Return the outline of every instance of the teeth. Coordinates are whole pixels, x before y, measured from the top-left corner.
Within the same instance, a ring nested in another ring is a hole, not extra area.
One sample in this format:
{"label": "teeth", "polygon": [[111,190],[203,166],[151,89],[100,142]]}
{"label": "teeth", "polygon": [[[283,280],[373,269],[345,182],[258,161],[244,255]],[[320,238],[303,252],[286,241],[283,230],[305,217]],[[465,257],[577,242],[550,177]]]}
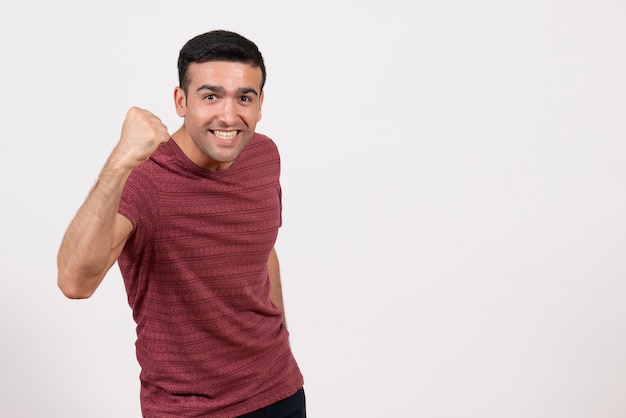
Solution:
{"label": "teeth", "polygon": [[219,138],[225,140],[231,140],[237,135],[238,131],[213,131],[214,135]]}

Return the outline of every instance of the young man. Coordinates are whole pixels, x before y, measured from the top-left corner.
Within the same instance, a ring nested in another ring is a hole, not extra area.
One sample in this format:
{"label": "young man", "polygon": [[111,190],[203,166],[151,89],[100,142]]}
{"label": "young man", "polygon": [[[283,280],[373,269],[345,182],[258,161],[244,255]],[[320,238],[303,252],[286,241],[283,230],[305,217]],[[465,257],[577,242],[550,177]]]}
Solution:
{"label": "young man", "polygon": [[116,260],[120,268],[137,328],[136,354],[141,368],[141,406],[144,417],[306,417],[303,378],[290,348],[284,317],[279,267],[274,245],[281,222],[280,158],[274,142],[254,130],[260,119],[266,73],[262,55],[253,42],[231,31],[211,31],[189,40],[179,53],[179,85],[174,92],[175,111],[185,122],[171,137],[159,119],[144,109],[130,108],[123,123],[120,140],[109,157],[97,181],[66,232],[58,253],[58,285],[68,298],[86,298],[92,295]]}

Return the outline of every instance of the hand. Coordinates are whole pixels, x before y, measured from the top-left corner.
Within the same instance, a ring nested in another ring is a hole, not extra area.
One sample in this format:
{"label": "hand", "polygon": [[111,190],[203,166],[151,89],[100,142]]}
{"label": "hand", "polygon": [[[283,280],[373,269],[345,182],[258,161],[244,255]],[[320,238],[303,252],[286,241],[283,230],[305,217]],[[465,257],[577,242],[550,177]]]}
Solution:
{"label": "hand", "polygon": [[148,159],[153,152],[162,144],[168,141],[170,137],[167,128],[157,116],[146,110],[135,107],[131,107],[128,111],[122,126],[122,130],[120,140],[113,153],[117,161],[132,168],[136,167]]}

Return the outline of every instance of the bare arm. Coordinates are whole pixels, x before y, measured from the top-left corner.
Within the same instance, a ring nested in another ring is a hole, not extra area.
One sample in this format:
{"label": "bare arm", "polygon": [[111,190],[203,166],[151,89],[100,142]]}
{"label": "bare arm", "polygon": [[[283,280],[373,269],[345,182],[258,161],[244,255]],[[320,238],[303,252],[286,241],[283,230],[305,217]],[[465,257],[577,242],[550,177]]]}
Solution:
{"label": "bare arm", "polygon": [[286,320],[283,300],[281,279],[280,276],[280,270],[278,258],[275,249],[272,250],[268,259],[268,271],[270,283],[270,299],[283,313],[283,321],[286,327]]}
{"label": "bare arm", "polygon": [[63,293],[70,298],[86,298],[92,295],[120,253],[124,243],[132,228],[132,223],[116,213],[124,183],[127,177],[124,172],[105,166],[98,181],[77,213],[66,232],[60,247],[57,258],[58,268],[58,284]]}
{"label": "bare arm", "polygon": [[117,212],[124,185],[132,170],[148,158],[155,149],[169,138],[166,128],[157,117],[142,109],[133,108],[128,111],[122,129],[121,138],[103,168],[98,180],[67,229],[59,249],[57,260],[58,268],[58,284],[63,293],[70,298],[86,298],[91,296],[119,255],[132,229],[130,221]]}

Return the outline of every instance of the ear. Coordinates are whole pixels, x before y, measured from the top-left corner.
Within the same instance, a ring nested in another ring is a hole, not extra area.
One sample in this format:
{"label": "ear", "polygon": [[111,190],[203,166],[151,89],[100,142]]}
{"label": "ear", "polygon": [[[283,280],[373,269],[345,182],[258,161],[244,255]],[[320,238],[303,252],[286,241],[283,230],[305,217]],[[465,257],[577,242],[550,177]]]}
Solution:
{"label": "ear", "polygon": [[261,93],[259,99],[259,112],[257,122],[258,122],[261,120],[262,116],[262,106],[264,98],[264,91],[261,91]]}
{"label": "ear", "polygon": [[187,100],[185,93],[181,87],[177,86],[174,90],[174,101],[177,115],[183,118],[186,114]]}

